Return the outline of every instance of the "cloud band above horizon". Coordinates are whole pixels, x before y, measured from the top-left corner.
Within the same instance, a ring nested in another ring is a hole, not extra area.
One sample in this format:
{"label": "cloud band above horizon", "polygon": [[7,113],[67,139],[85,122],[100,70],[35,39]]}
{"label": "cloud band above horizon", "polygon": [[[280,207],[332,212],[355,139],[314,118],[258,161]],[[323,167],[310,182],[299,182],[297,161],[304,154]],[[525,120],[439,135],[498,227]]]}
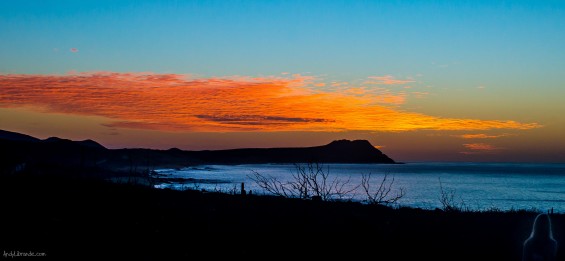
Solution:
{"label": "cloud band above horizon", "polygon": [[[349,131],[353,130],[376,131],[451,130],[529,129],[541,127],[538,123],[524,123],[508,120],[492,120],[445,118],[404,111],[379,101],[384,100],[377,94],[368,92],[363,95],[346,91],[325,91],[321,88],[309,88],[316,84],[311,76],[296,75],[281,77],[227,77],[193,78],[189,76],[174,74],[97,72],[62,75],[44,75],[8,74],[0,75],[0,108],[24,107],[47,113],[59,113],[105,117],[109,119],[107,126],[115,127],[172,131],[201,131],[212,132],[235,131]],[[387,76],[384,82],[398,83]]]}

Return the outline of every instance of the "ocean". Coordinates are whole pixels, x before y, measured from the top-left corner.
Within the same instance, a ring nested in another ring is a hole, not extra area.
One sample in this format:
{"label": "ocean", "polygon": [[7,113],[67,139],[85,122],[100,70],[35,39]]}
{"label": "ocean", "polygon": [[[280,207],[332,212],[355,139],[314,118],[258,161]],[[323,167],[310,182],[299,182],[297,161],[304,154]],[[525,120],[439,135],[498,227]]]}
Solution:
{"label": "ocean", "polygon": [[[402,190],[405,194],[392,206],[404,206],[428,209],[443,208],[448,205],[475,211],[498,210],[502,211],[517,210],[530,210],[544,212],[552,210],[557,213],[565,213],[565,164],[517,163],[472,163],[450,162],[411,162],[403,164],[322,164],[322,173],[327,174],[326,187],[336,184],[333,188],[345,193],[338,199],[366,202],[369,194],[374,196],[381,184],[384,189],[390,188],[390,192],[385,199],[398,194]],[[270,181],[277,181],[283,184],[296,181],[298,170],[296,164],[249,164],[245,165],[208,165],[196,166],[183,169],[160,169],[156,170],[160,177],[169,181],[154,185],[158,188],[182,189],[193,189],[231,193],[239,193],[243,182],[246,193],[261,194],[271,194],[256,182],[256,173]],[[367,182],[370,193],[366,193],[362,184],[363,178]],[[298,167],[307,167],[307,164],[299,164]]]}

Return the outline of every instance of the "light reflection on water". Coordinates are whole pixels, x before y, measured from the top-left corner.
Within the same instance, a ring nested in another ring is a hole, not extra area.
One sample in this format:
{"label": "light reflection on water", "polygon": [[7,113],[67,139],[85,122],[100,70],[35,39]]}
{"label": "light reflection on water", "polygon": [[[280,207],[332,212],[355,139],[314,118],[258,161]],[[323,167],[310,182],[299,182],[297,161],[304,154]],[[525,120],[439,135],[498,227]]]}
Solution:
{"label": "light reflection on water", "polygon": [[[399,205],[430,209],[443,207],[439,199],[441,194],[440,180],[444,191],[455,194],[455,202],[473,210],[497,209],[502,210],[520,209],[546,211],[553,208],[555,212],[565,213],[565,164],[488,163],[409,163],[405,164],[324,164],[324,170],[329,172],[329,180],[337,179],[341,181],[350,180],[346,188],[353,188],[359,185],[363,174],[371,174],[371,188],[377,188],[386,173],[389,181],[394,177],[392,194],[401,186],[407,194],[398,201]],[[168,169],[157,170],[157,173],[169,178],[189,178],[195,180],[178,183],[164,183],[156,186],[160,188],[185,189],[201,189],[226,192],[239,190],[240,184],[244,182],[246,191],[252,190],[254,194],[266,194],[251,178],[254,170],[264,176],[274,177],[283,182],[291,181],[296,170],[294,164],[250,164],[248,165],[210,165],[193,167],[180,170]],[[345,198],[360,201],[368,199],[360,186]]]}

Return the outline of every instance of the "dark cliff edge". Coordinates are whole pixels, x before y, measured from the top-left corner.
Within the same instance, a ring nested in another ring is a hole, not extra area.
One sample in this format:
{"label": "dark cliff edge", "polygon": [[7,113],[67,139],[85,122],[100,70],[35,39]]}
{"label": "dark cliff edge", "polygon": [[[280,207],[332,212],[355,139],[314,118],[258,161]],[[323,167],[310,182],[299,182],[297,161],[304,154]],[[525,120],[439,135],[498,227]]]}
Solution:
{"label": "dark cliff edge", "polygon": [[32,165],[45,164],[58,167],[62,166],[85,169],[100,168],[121,171],[138,172],[142,169],[150,169],[167,167],[178,168],[197,165],[212,164],[227,164],[231,165],[240,164],[280,163],[359,163],[392,164],[397,163],[365,140],[337,140],[322,146],[286,148],[248,148],[221,150],[188,151],[174,148],[166,150],[145,149],[139,148],[117,149],[109,149],[92,140],[75,141],[54,137],[42,140],[25,134],[0,130],[0,153],[4,154],[0,168],[5,172],[12,172]]}
{"label": "dark cliff edge", "polygon": [[365,140],[336,140],[326,145],[310,147],[286,148],[251,148],[224,150],[206,151],[185,151],[184,153],[197,162],[206,163],[222,164],[275,163],[363,163],[394,163],[396,162]]}

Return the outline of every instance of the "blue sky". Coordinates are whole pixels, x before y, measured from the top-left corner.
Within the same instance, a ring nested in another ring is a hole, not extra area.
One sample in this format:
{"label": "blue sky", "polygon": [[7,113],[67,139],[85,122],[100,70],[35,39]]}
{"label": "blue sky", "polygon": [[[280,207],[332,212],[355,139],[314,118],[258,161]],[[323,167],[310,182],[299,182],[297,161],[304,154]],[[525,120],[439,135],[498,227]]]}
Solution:
{"label": "blue sky", "polygon": [[[542,127],[503,136],[495,147],[518,150],[518,141],[550,147],[546,154],[565,154],[565,139],[558,134],[565,130],[565,121],[561,116],[565,108],[561,97],[565,97],[563,74],[565,70],[565,1],[0,1],[0,75],[65,75],[76,73],[92,74],[96,72],[169,74],[182,75],[209,80],[230,77],[257,77],[263,79],[296,75],[286,85],[311,77],[316,80],[308,79],[309,89],[338,95],[348,95],[360,89],[395,98],[396,103],[382,105],[397,112],[417,113],[443,119],[467,119],[513,121],[526,124],[535,123]],[[401,134],[367,130],[360,137],[376,140],[381,145],[405,150],[392,152],[402,157],[409,148],[401,141],[406,135],[450,145],[438,157],[460,152],[464,144],[445,140],[455,134],[441,132],[431,135],[417,131]],[[55,127],[44,125],[43,131],[29,127],[39,121],[38,116],[15,117],[14,108],[41,106],[27,101],[16,101],[7,93],[8,102],[1,103],[0,118],[8,129],[30,131],[40,136],[55,135]],[[113,146],[130,146],[134,143],[122,143],[99,133],[72,132],[70,126],[67,135],[74,137],[95,136]],[[319,143],[342,137],[355,138],[357,134],[347,131],[339,133],[325,132],[325,140],[310,140]],[[405,84],[366,86],[369,78],[402,80]],[[278,139],[283,136],[291,143],[288,134],[270,135],[259,142],[264,146],[281,145]],[[47,117],[62,112],[43,108],[40,115]],[[485,148],[483,139],[466,148]],[[307,134],[299,127],[296,137]],[[125,133],[142,130],[119,129]],[[246,145],[229,142],[230,146]],[[142,144],[155,147],[167,145]]]}
{"label": "blue sky", "polygon": [[[328,74],[334,77],[352,78],[380,73],[400,75],[409,75],[434,73],[435,66],[462,66],[484,76],[489,76],[489,71],[496,70],[498,74],[507,75],[530,70],[554,70],[555,66],[563,67],[564,53],[555,51],[565,42],[564,35],[560,32],[564,25],[564,3],[545,1],[258,1],[4,1],[0,4],[2,37],[0,44],[2,59],[12,63],[2,63],[0,68],[2,72],[35,73],[63,73],[71,70],[84,71],[100,70],[193,73],[203,75],[269,75],[285,72]],[[67,57],[69,48],[78,48],[80,57]]]}

